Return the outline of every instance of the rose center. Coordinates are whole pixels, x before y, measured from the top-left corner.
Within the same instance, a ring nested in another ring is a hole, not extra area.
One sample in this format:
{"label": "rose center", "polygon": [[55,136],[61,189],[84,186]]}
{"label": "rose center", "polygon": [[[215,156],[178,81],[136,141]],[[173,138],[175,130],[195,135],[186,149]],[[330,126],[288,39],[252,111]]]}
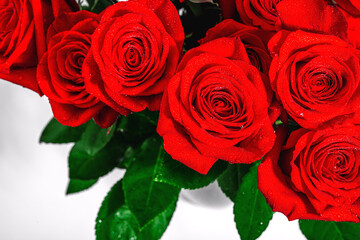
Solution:
{"label": "rose center", "polygon": [[[201,86],[197,86],[197,93],[193,103],[194,109],[204,119],[208,121],[213,121],[232,130],[236,131],[248,127],[251,119],[246,110],[246,105],[243,100],[243,94],[231,85],[224,84],[224,79],[222,78],[212,77],[208,79],[203,79]],[[214,131],[214,129],[206,129],[209,130]]]}
{"label": "rose center", "polygon": [[230,116],[237,112],[237,107],[232,104],[229,96],[226,94],[220,92],[216,92],[211,95],[210,98],[211,103],[210,104],[212,109],[216,116],[221,117],[221,118]]}
{"label": "rose center", "polygon": [[81,67],[79,66],[82,66],[85,58],[84,56],[79,56],[77,59],[78,70],[79,68],[81,71]]}
{"label": "rose center", "polygon": [[345,150],[338,151],[338,149],[336,152],[332,152],[328,153],[328,157],[326,158],[323,167],[324,178],[325,177],[329,179],[336,179],[342,181],[347,178],[353,167],[350,160],[353,157],[351,153]]}
{"label": "rose center", "polygon": [[82,75],[82,69],[83,63],[88,52],[90,48],[90,41],[91,35],[87,34],[79,34],[75,32],[68,32],[68,34],[60,41],[54,45],[51,45],[48,52],[49,56],[49,61],[55,61],[57,66],[57,73],[64,79],[68,80],[71,86],[82,87],[84,86]]}
{"label": "rose center", "polygon": [[[81,51],[73,51],[75,52],[70,52],[68,56],[65,61],[65,67],[64,71],[60,73],[62,76],[70,80],[79,85],[83,85],[83,79],[81,78],[81,74],[83,62],[85,58],[85,54]],[[72,76],[74,77],[69,77]]]}
{"label": "rose center", "polygon": [[339,170],[344,168],[346,166],[344,156],[337,156],[334,161],[334,171],[339,171]]}
{"label": "rose center", "polygon": [[139,65],[141,62],[141,55],[138,49],[134,47],[131,46],[126,50],[125,55],[125,62],[129,68],[133,68],[139,66]]}
{"label": "rose center", "polygon": [[308,97],[312,99],[316,102],[320,102],[326,100],[331,100],[336,94],[339,88],[338,84],[339,82],[337,77],[331,70],[323,68],[319,68],[319,69],[308,72],[303,78],[302,84],[302,88]]}

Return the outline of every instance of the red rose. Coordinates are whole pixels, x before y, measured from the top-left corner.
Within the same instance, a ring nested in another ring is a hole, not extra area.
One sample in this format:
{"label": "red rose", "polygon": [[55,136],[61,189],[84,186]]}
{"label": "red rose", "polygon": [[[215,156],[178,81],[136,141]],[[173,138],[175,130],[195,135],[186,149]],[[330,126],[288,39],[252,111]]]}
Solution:
{"label": "red rose", "polygon": [[260,73],[255,67],[251,65],[243,45],[240,41],[234,38],[221,38],[201,45],[187,52],[180,63],[176,74],[171,80],[164,94],[161,107],[157,131],[164,139],[164,148],[174,159],[205,175],[218,158],[233,163],[250,163],[259,159],[270,150],[273,144],[275,135],[268,114],[269,101],[267,102],[266,90]]}
{"label": "red rose", "polygon": [[120,2],[106,9],[98,27],[93,36],[91,50],[84,63],[84,71],[87,90],[108,105],[123,114],[125,108],[135,112],[141,111],[147,108],[158,111],[163,91],[169,80],[175,72],[182,50],[184,34],[180,19],[176,9],[169,0],[152,1],[148,0],[133,0],[126,2]]}
{"label": "red rose", "polygon": [[290,220],[299,219],[311,219],[333,221],[343,221],[360,222],[360,204],[359,200],[360,190],[360,127],[351,126],[331,128],[315,131],[309,131],[302,129],[292,132],[281,152],[281,147],[286,135],[286,130],[282,128],[277,129],[277,139],[273,149],[264,158],[258,169],[258,187],[274,210],[284,213]]}
{"label": "red rose", "polygon": [[107,127],[113,124],[119,114],[108,107],[86,91],[82,74],[82,68],[83,62],[91,46],[91,36],[98,25],[100,18],[97,14],[85,11],[81,11],[74,13],[67,13],[57,18],[49,28],[47,36],[48,46],[48,50],[43,56],[41,61],[38,66],[37,79],[38,77],[39,86],[42,91],[49,99],[55,118],[64,125],[73,126],[78,126],[86,122],[93,117],[98,124],[103,127]]}
{"label": "red rose", "polygon": [[347,12],[353,16],[356,17],[360,17],[360,1],[358,0],[336,0],[336,3]]}
{"label": "red rose", "polygon": [[299,31],[294,32],[280,31],[269,41],[269,47],[275,56],[273,59],[269,73],[271,85],[288,114],[298,123],[305,128],[315,128],[325,122],[348,114],[352,114],[360,108],[360,77],[359,52],[346,42],[334,36],[316,34]]}
{"label": "red rose", "polygon": [[278,20],[278,16],[276,6],[281,0],[235,0],[236,4],[237,10],[241,19],[246,25],[250,25],[259,27],[264,30],[273,31],[275,30],[275,24]]}
{"label": "red rose", "polygon": [[78,9],[78,6],[74,0],[0,0],[0,78],[5,79],[33,90],[40,93],[36,78],[36,65],[46,50],[45,35],[46,30],[53,20],[60,12],[67,11],[74,11]]}
{"label": "red rose", "polygon": [[228,19],[221,22],[214,27],[208,30],[206,34],[205,38],[201,39],[199,43],[205,43],[218,38],[225,37],[236,37],[240,39],[244,45],[249,59],[252,65],[256,67],[258,70],[264,74],[262,77],[267,90],[268,101],[273,103],[269,110],[269,114],[271,122],[275,122],[279,115],[281,111],[279,104],[275,99],[267,76],[270,65],[272,59],[267,49],[267,45],[270,38],[274,35],[273,32],[264,31],[260,29],[250,26],[239,23],[233,20]]}
{"label": "red rose", "polygon": [[347,22],[344,16],[339,9],[335,7],[331,1],[327,0],[282,0],[277,4],[276,8],[279,18],[276,24],[278,29],[295,30],[303,30],[311,32],[328,34],[337,36],[343,39],[347,38],[346,34],[347,28]]}

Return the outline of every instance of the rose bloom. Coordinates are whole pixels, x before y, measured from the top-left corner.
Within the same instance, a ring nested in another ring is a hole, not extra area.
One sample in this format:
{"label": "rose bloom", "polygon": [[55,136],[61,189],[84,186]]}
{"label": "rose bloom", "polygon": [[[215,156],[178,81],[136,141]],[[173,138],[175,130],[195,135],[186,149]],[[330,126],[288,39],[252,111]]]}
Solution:
{"label": "rose bloom", "polygon": [[235,37],[240,40],[244,46],[249,59],[252,65],[256,67],[262,74],[262,78],[266,87],[267,91],[268,101],[272,103],[269,109],[269,114],[271,122],[275,122],[275,120],[280,116],[281,108],[278,102],[275,98],[268,79],[268,73],[272,59],[268,50],[267,51],[267,46],[269,39],[275,34],[272,32],[266,31],[250,26],[242,24],[230,19],[228,19],[221,22],[212,28],[208,30],[205,37],[199,41],[202,44],[210,41],[216,39],[223,37]]}
{"label": "rose bloom", "polygon": [[86,90],[114,109],[122,113],[124,108],[134,112],[142,111],[146,108],[153,110],[158,110],[163,92],[168,82],[175,72],[181,54],[184,37],[184,33],[177,10],[169,0],[152,1],[142,0],[134,0],[126,2],[120,2],[107,8],[102,17],[99,25],[92,38],[91,49],[84,62],[84,70]]}
{"label": "rose bloom", "polygon": [[56,16],[63,12],[70,11],[74,11],[78,10],[78,4],[73,0],[0,0],[0,78],[7,80],[33,90],[40,93],[36,78],[36,65],[46,50],[45,34],[48,27]]}
{"label": "rose bloom", "polygon": [[48,45],[48,50],[43,56],[41,61],[38,66],[37,76],[40,88],[44,94],[48,97],[55,117],[61,124],[71,126],[78,126],[93,118],[100,126],[105,127],[112,125],[118,116],[117,112],[108,107],[86,91],[82,73],[83,62],[91,46],[91,36],[98,25],[100,18],[98,15],[87,11],[81,11],[73,13],[66,13],[55,19],[50,27],[47,35]]}
{"label": "rose bloom", "polygon": [[273,31],[275,30],[275,24],[278,20],[278,16],[276,6],[281,0],[235,0],[238,13],[242,22],[248,25],[259,27],[264,30]]}
{"label": "rose bloom", "polygon": [[240,40],[236,38],[221,38],[201,45],[187,52],[179,65],[177,72],[170,82],[163,96],[157,130],[164,140],[164,148],[174,159],[179,161],[202,174],[206,174],[213,164],[219,159],[235,163],[250,163],[259,159],[272,148],[275,136],[268,114],[268,109],[270,104],[267,100],[267,93],[260,72],[255,67],[251,65],[244,47]]}
{"label": "rose bloom", "polygon": [[282,144],[286,136],[286,128],[280,127],[276,130],[277,138],[274,147],[264,158],[258,169],[258,188],[264,195],[272,209],[284,213],[290,220],[299,219],[310,219],[332,221],[344,221],[359,222],[360,210],[360,127],[351,125],[334,127],[331,127],[316,131],[301,129],[292,132],[283,148]]}
{"label": "rose bloom", "polygon": [[289,115],[293,119],[304,128],[315,128],[328,121],[350,115],[357,111],[360,107],[360,76],[359,51],[355,49],[348,43],[334,36],[316,34],[299,31],[294,32],[280,31],[269,41],[269,47],[274,56],[269,73],[271,85],[278,98]]}

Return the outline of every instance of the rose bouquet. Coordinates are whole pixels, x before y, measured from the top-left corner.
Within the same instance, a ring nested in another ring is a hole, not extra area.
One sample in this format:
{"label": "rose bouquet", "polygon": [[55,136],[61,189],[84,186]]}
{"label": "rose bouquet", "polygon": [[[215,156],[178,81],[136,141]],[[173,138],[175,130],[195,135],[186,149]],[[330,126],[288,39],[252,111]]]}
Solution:
{"label": "rose bouquet", "polygon": [[172,218],[181,189],[198,189],[217,181],[224,194],[234,202],[234,219],[241,239],[257,239],[267,227],[274,212],[281,212],[291,220],[299,219],[300,228],[308,239],[357,239],[360,231],[360,173],[360,5],[354,0],[229,0],[209,1],[131,0],[127,1],[97,0],[80,1],[68,0],[3,0],[0,5],[1,14],[0,37],[0,77],[44,95],[48,98],[54,117],[44,129],[39,141],[49,143],[74,143],[68,157],[69,175],[68,194],[77,193],[91,187],[102,177],[117,167],[126,170],[124,177],[113,186],[100,207],[96,221],[96,238],[100,240],[109,239],[160,239]]}

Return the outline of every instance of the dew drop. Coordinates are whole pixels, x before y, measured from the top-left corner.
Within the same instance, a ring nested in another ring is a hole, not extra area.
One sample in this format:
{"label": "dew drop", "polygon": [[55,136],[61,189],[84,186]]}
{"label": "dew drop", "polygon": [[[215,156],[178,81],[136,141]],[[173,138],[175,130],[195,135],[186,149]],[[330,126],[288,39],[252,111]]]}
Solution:
{"label": "dew drop", "polygon": [[187,10],[184,8],[182,8],[178,10],[179,16],[183,16],[187,14]]}

